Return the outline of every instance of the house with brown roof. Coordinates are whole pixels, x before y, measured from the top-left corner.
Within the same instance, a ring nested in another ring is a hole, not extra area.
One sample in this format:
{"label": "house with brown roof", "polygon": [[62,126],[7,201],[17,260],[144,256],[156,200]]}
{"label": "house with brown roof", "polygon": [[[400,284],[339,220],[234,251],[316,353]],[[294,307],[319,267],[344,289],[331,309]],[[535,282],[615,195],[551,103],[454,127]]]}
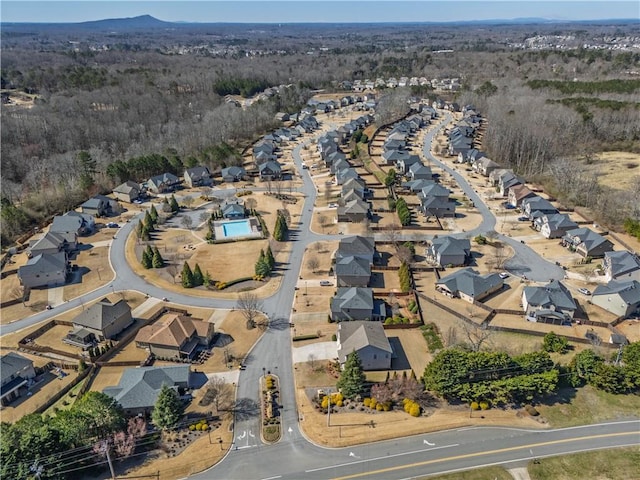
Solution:
{"label": "house with brown roof", "polygon": [[195,353],[203,347],[207,348],[211,343],[214,333],[214,324],[198,319],[178,314],[171,314],[162,322],[158,322],[141,328],[135,339],[136,345],[140,348],[146,348],[149,352],[157,357],[163,357],[181,359],[189,359],[194,357]]}

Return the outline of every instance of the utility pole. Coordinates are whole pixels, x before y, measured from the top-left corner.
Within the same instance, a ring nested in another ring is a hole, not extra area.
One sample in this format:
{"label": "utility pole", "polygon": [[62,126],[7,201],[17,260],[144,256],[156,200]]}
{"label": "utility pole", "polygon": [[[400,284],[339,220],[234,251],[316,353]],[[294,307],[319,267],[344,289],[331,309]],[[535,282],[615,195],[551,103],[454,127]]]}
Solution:
{"label": "utility pole", "polygon": [[331,404],[331,391],[329,390],[327,394],[328,402],[327,422],[327,424],[328,428],[330,426],[330,422]]}
{"label": "utility pole", "polygon": [[37,480],[40,480],[43,470],[43,465],[38,465],[38,460],[36,460],[36,462],[30,467],[30,471],[33,472]]}
{"label": "utility pole", "polygon": [[113,466],[110,454],[110,447],[109,442],[105,440],[102,445],[103,451],[105,452],[110,471],[111,475],[111,479],[115,479],[116,477]]}

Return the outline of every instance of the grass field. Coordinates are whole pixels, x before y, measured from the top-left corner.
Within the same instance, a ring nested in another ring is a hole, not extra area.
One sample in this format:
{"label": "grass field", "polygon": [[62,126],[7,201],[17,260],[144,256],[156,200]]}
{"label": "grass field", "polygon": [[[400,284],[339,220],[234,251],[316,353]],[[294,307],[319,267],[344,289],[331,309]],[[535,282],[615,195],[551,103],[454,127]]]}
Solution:
{"label": "grass field", "polygon": [[[528,468],[531,480],[580,480],[588,478],[602,480],[631,480],[640,478],[640,450],[636,448],[615,449],[581,453],[550,458],[540,459],[538,464],[529,463]],[[468,477],[480,479],[482,477]]]}

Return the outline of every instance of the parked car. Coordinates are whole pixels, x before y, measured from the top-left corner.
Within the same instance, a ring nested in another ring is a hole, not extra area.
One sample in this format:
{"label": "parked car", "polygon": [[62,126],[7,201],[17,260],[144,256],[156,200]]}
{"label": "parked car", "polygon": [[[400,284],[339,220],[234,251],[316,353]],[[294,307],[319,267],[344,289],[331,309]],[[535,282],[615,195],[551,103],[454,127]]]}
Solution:
{"label": "parked car", "polygon": [[334,284],[330,281],[326,280],[322,280],[321,282],[320,280],[320,286],[331,286]]}
{"label": "parked car", "polygon": [[110,222],[106,224],[106,227],[111,228],[119,228],[119,225],[117,223],[113,222]]}
{"label": "parked car", "polygon": [[505,279],[509,277],[509,274],[506,272],[501,272],[499,275],[499,276],[501,279]]}
{"label": "parked car", "polygon": [[579,287],[578,292],[585,295],[591,295],[591,293],[588,289],[584,288],[580,288]]}
{"label": "parked car", "polygon": [[525,216],[520,216],[522,217],[518,217],[518,221],[529,221],[529,218]]}
{"label": "parked car", "polygon": [[328,206],[330,208],[337,208],[338,206],[338,204],[336,203],[329,203]]}

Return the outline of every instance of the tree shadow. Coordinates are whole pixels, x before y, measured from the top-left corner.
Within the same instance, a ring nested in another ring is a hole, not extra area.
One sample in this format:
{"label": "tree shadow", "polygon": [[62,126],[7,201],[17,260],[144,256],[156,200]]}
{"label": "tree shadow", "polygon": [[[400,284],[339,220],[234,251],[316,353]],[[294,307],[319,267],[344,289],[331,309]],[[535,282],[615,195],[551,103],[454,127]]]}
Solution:
{"label": "tree shadow", "polygon": [[241,398],[236,400],[235,404],[233,405],[232,409],[235,415],[236,421],[243,421],[257,416],[260,414],[260,410],[259,406],[253,399],[247,398]]}

